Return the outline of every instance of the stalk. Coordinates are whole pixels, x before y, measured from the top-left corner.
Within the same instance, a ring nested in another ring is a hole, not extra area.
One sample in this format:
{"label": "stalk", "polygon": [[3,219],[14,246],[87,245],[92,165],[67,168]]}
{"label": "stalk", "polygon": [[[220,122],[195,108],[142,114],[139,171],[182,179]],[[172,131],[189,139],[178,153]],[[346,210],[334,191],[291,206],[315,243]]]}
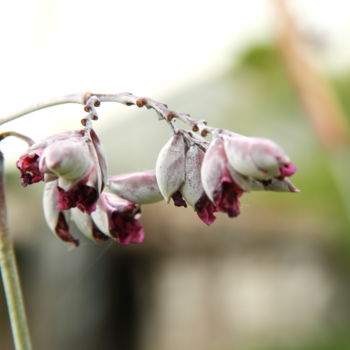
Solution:
{"label": "stalk", "polygon": [[27,321],[23,299],[19,276],[17,266],[13,244],[8,228],[7,217],[7,212],[4,185],[4,158],[2,153],[0,151],[0,259],[1,275],[9,314],[12,333],[16,350],[31,350],[32,348]]}

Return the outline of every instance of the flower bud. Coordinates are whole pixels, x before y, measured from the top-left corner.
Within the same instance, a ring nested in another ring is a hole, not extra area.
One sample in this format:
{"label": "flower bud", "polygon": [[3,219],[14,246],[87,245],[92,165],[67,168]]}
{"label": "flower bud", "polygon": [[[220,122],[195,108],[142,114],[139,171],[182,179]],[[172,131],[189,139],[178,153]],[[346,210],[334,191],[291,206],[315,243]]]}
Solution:
{"label": "flower bud", "polygon": [[132,202],[137,203],[151,203],[159,201],[163,199],[163,197],[159,189],[156,177],[155,170],[149,170],[149,171],[118,175],[109,177],[108,182],[109,189],[114,193],[119,196]]}
{"label": "flower bud", "polygon": [[258,180],[265,180],[277,177],[291,176],[296,170],[295,166],[290,161],[288,157],[282,149],[275,143],[268,139],[247,137],[243,136],[233,136],[231,137],[225,137],[225,148],[228,160],[233,169],[242,175],[251,177]]}
{"label": "flower bud", "polygon": [[185,143],[183,137],[180,133],[177,133],[169,140],[161,150],[158,156],[156,163],[156,176],[160,192],[168,202],[174,193],[177,192],[184,182],[185,178]]}
{"label": "flower bud", "polygon": [[58,177],[68,180],[73,180],[78,181],[85,177],[93,166],[86,140],[82,139],[78,140],[74,140],[68,141],[59,141],[53,143],[45,149],[40,159],[39,169],[44,173],[52,173]]}

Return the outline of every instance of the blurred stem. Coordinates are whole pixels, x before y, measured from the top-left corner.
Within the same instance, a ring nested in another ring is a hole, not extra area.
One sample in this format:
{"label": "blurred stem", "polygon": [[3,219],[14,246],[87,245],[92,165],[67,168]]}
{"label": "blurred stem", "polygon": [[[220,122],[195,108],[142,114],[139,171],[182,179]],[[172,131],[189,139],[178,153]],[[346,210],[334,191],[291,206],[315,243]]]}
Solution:
{"label": "blurred stem", "polygon": [[337,97],[329,83],[320,73],[310,59],[307,51],[308,47],[307,42],[298,28],[295,21],[288,8],[288,1],[284,0],[271,0],[275,10],[275,17],[277,24],[277,38],[278,48],[290,77],[294,85],[305,110],[306,114],[321,144],[324,148],[328,156],[329,165],[336,185],[350,223],[350,183],[348,179],[350,148],[349,126],[342,108]]}
{"label": "blurred stem", "polygon": [[19,277],[15,256],[13,244],[8,230],[7,217],[7,212],[4,185],[4,158],[2,153],[0,151],[0,258],[1,274],[5,293],[10,320],[15,347],[16,350],[28,350],[32,349],[27,322],[23,299]]}

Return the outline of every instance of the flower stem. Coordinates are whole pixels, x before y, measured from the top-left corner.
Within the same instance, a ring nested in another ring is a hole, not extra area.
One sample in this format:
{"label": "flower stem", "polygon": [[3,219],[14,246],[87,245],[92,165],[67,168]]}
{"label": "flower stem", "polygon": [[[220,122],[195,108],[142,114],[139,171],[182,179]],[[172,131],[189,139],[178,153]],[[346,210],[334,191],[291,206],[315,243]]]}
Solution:
{"label": "flower stem", "polygon": [[[193,132],[198,132],[203,136],[217,131],[217,128],[209,127],[205,120],[195,120],[190,117],[190,115],[183,113],[179,113],[169,109],[167,105],[159,102],[150,98],[140,97],[134,95],[130,93],[104,94],[86,92],[84,93],[77,93],[63,96],[35,104],[26,108],[21,111],[0,119],[0,125],[7,123],[30,113],[46,108],[63,104],[80,104],[90,108],[85,111],[90,112],[95,107],[99,106],[101,102],[113,102],[123,104],[127,106],[136,106],[140,108],[144,107],[148,109],[153,109],[161,119],[165,120],[174,131],[174,127],[172,123],[172,119],[176,118],[180,120],[191,127]],[[92,115],[93,117],[97,117],[97,115]]]}
{"label": "flower stem", "polygon": [[7,213],[4,186],[4,160],[3,155],[0,151],[0,258],[1,274],[5,293],[10,320],[15,347],[16,350],[28,350],[32,349],[27,322],[23,299],[19,277],[12,240],[9,234],[7,222]]}

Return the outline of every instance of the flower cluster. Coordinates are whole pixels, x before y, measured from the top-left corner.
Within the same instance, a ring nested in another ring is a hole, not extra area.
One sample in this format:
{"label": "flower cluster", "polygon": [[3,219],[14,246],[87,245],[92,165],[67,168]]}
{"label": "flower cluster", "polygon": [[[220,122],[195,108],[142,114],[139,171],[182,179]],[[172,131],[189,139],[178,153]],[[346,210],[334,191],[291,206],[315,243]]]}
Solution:
{"label": "flower cluster", "polygon": [[[226,213],[230,217],[236,217],[240,212],[239,198],[246,192],[260,190],[291,192],[299,191],[287,178],[295,173],[296,168],[282,149],[275,143],[267,139],[242,136],[229,131],[208,127],[198,135],[186,130],[175,130],[168,112],[163,110],[173,130],[173,135],[160,151],[154,170],[108,177],[106,162],[100,142],[90,123],[83,130],[63,132],[52,136],[32,145],[17,163],[24,186],[41,181],[45,182],[43,201],[45,218],[52,231],[62,240],[78,246],[78,240],[69,232],[72,222],[85,235],[95,240],[114,239],[121,244],[138,243],[143,242],[144,232],[139,220],[141,213],[141,205],[166,199],[167,203],[172,199],[176,206],[192,206],[198,216],[205,224],[210,225],[216,220],[215,213],[220,212]],[[143,99],[141,103],[135,102],[141,107],[146,104],[159,109],[165,106]],[[199,131],[197,125],[186,115],[177,114],[192,125],[193,131]],[[204,139],[208,131],[213,136],[210,142]]]}
{"label": "flower cluster", "polygon": [[69,227],[72,222],[87,236],[96,240],[104,240],[110,238],[117,240],[120,244],[137,243],[143,241],[144,233],[142,227],[138,219],[140,211],[140,205],[104,191],[107,178],[107,171],[106,162],[100,142],[95,132],[92,128],[88,133],[84,130],[59,133],[32,145],[18,161],[17,166],[21,172],[22,184],[24,186],[44,180],[45,184],[43,199],[44,214],[47,222],[52,231],[63,241],[78,245],[79,241],[71,234]]}
{"label": "flower cluster", "polygon": [[214,137],[210,144],[195,142],[188,142],[180,132],[172,137],[160,152],[156,166],[156,175],[160,191],[166,200],[173,198],[175,205],[184,205],[188,204],[192,206],[201,220],[210,226],[215,220],[214,212],[224,212],[230,217],[235,217],[240,213],[239,198],[243,193],[253,190],[266,190],[275,191],[298,192],[297,188],[286,178],[295,173],[296,167],[280,147],[270,140],[259,138],[250,138],[223,131]]}

